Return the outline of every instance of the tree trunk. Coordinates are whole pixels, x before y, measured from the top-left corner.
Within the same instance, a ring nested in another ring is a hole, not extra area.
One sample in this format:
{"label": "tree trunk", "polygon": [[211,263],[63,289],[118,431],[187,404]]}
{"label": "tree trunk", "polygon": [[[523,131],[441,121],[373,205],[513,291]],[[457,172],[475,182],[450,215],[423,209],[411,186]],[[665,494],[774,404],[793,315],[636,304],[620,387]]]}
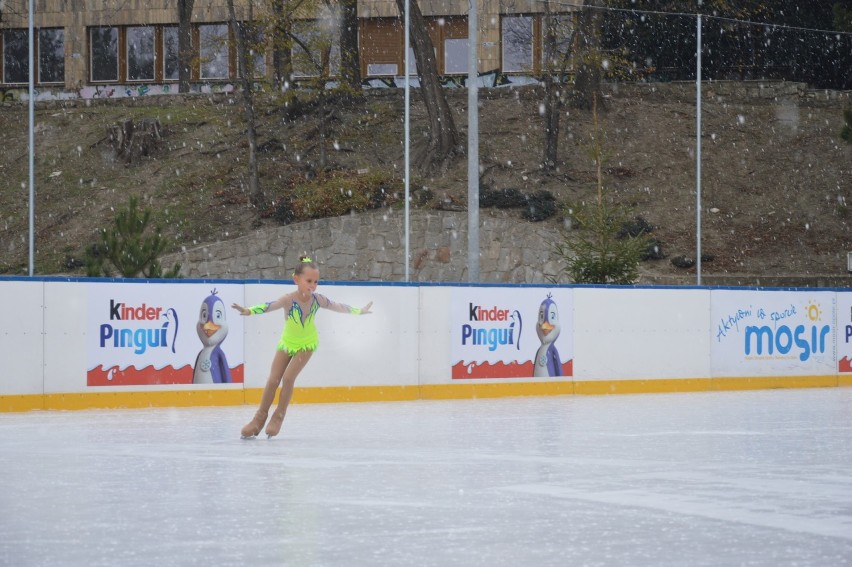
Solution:
{"label": "tree trunk", "polygon": [[565,103],[569,69],[571,64],[572,50],[577,33],[576,26],[570,25],[570,33],[552,12],[548,1],[544,3],[544,42],[545,49],[543,58],[542,71],[545,90],[543,103],[544,111],[544,151],[542,167],[546,173],[557,169],[558,159],[558,145],[560,129],[560,114]]}
{"label": "tree trunk", "polygon": [[[459,143],[459,138],[452,114],[440,83],[436,64],[434,47],[427,30],[425,21],[416,0],[410,0],[410,34],[419,76],[420,90],[429,118],[429,142],[414,158],[415,166],[422,171],[426,171],[436,166],[443,167],[455,156],[463,153],[463,149]],[[399,13],[404,17],[405,9],[403,0],[396,0]]]}
{"label": "tree trunk", "polygon": [[191,71],[193,56],[191,25],[191,20],[194,4],[194,0],[177,0],[179,25],[178,30],[178,58],[179,92],[186,93],[190,91]]}
{"label": "tree trunk", "polygon": [[279,92],[289,88],[289,84],[292,73],[292,60],[290,48],[289,34],[291,25],[289,14],[285,14],[284,0],[273,0],[272,5],[274,22],[273,25],[273,81]]}
{"label": "tree trunk", "polygon": [[549,2],[544,2],[544,18],[545,36],[544,41],[545,49],[543,70],[544,86],[544,143],[543,170],[549,172],[556,168],[558,153],[558,140],[560,125],[560,118],[561,102],[558,91],[559,85],[555,84],[554,75],[557,69],[556,60],[556,41],[554,23],[550,9]]}
{"label": "tree trunk", "polygon": [[578,64],[573,100],[573,106],[584,109],[591,110],[595,99],[601,107],[602,95],[601,85],[602,79],[601,29],[603,19],[602,10],[593,8],[601,5],[601,0],[588,0],[585,7],[580,13],[578,29],[579,41],[578,49],[579,53]]}
{"label": "tree trunk", "polygon": [[242,96],[249,149],[249,158],[248,162],[249,172],[249,200],[256,208],[263,209],[266,205],[266,199],[260,187],[257,160],[257,147],[256,124],[254,105],[252,77],[252,70],[248,68],[248,60],[244,26],[237,21],[234,6],[234,0],[228,0],[227,3],[232,27],[236,38],[239,75],[242,88]]}
{"label": "tree trunk", "polygon": [[340,46],[341,66],[340,71],[343,84],[353,90],[360,90],[361,84],[360,62],[358,40],[358,33],[359,27],[357,13],[357,0],[340,0]]}

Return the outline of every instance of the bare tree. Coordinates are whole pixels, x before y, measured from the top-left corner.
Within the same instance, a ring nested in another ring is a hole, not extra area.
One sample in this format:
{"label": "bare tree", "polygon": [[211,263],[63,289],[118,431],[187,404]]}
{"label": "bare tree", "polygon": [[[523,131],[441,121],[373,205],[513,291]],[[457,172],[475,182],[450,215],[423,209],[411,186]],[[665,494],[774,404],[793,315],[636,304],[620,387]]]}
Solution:
{"label": "bare tree", "polygon": [[580,13],[578,27],[578,65],[573,96],[573,105],[578,108],[590,110],[596,100],[599,104],[603,100],[601,88],[602,76],[602,65],[601,38],[603,18],[603,10],[599,9],[603,4],[603,0],[587,0],[584,7]]}
{"label": "bare tree", "polygon": [[191,18],[195,0],[177,0],[178,18],[179,22],[178,31],[178,64],[179,92],[185,93],[190,91],[191,71],[193,56],[191,26]]}
{"label": "bare tree", "polygon": [[257,145],[256,122],[254,103],[253,79],[254,75],[254,62],[248,55],[249,50],[247,44],[246,23],[237,20],[234,5],[234,0],[227,0],[228,7],[231,24],[236,40],[239,76],[241,85],[244,116],[246,122],[247,138],[249,149],[249,159],[248,163],[249,173],[249,200],[257,208],[266,208],[266,199],[260,187],[257,158]]}
{"label": "bare tree", "polygon": [[[436,166],[445,167],[452,158],[463,153],[463,148],[459,142],[459,137],[451,111],[439,80],[433,44],[427,30],[425,20],[416,0],[410,0],[410,32],[420,84],[420,92],[429,117],[429,140],[425,147],[417,148],[414,158],[415,166],[422,170],[427,170]],[[405,9],[404,0],[396,0],[399,13],[404,17]],[[469,47],[475,50],[475,45]]]}
{"label": "bare tree", "polygon": [[[329,111],[328,105],[330,94],[326,86],[329,80],[333,65],[332,59],[334,35],[337,31],[336,26],[320,25],[314,28],[291,28],[287,39],[292,47],[291,55],[294,69],[304,74],[303,84],[309,87],[300,93],[299,99],[303,93],[310,102],[303,101],[302,108],[315,107],[319,115],[318,134],[319,168],[323,169],[327,167],[329,161],[327,152],[328,124],[330,116],[334,111]],[[324,16],[320,21],[327,23],[334,20],[335,7],[326,1]]]}
{"label": "bare tree", "polygon": [[544,42],[545,49],[543,58],[542,71],[544,86],[543,116],[544,124],[544,153],[542,165],[544,171],[553,171],[556,167],[558,156],[558,142],[560,127],[560,115],[564,100],[567,76],[571,61],[571,56],[576,30],[572,18],[562,18],[552,13],[549,2],[544,2]]}

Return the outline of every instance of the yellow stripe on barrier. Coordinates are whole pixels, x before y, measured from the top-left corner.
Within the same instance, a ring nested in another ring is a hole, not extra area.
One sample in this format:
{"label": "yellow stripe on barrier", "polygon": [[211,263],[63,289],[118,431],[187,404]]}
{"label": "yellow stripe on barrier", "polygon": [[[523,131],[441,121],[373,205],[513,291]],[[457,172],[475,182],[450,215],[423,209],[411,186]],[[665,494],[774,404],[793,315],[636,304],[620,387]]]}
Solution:
{"label": "yellow stripe on barrier", "polygon": [[713,378],[713,390],[749,390],[795,388],[810,388],[833,387],[838,386],[838,378],[835,374],[827,376],[798,376],[776,377],[751,377],[729,378]]}
{"label": "yellow stripe on barrier", "polygon": [[644,380],[617,380],[583,381],[575,382],[575,394],[586,395],[625,394],[648,393],[689,392],[707,391],[712,389],[712,379],[648,379]]}
{"label": "yellow stripe on barrier", "polygon": [[18,412],[44,409],[44,394],[28,394],[26,395],[0,395],[0,412]]}
{"label": "yellow stripe on barrier", "polygon": [[[529,396],[592,395],[714,391],[733,391],[784,388],[811,388],[852,386],[852,376],[822,376],[768,377],[620,380],[492,382],[473,382],[411,386],[371,386],[295,388],[293,403],[381,402],[396,401],[465,399]],[[0,412],[16,412],[38,410],[63,410],[240,405],[257,405],[263,390],[259,388],[244,389],[167,390],[149,391],[140,390],[128,391],[10,395],[0,396]]]}
{"label": "yellow stripe on barrier", "polygon": [[566,395],[574,393],[574,383],[570,381],[563,381],[559,382],[526,382],[476,383],[425,385],[420,386],[420,395],[421,399],[435,400],[448,399],[492,398],[499,397],[557,395]]}
{"label": "yellow stripe on barrier", "polygon": [[[418,386],[392,386],[325,387],[303,388],[295,388],[292,402],[297,403],[328,403],[351,402],[400,401],[410,401],[419,399]],[[258,404],[262,393],[262,388],[254,390],[247,390],[247,398]]]}
{"label": "yellow stripe on barrier", "polygon": [[243,389],[229,389],[227,390],[203,390],[157,391],[108,392],[48,394],[44,396],[44,409],[78,410],[83,409],[112,408],[179,407],[233,405],[245,404],[245,394]]}

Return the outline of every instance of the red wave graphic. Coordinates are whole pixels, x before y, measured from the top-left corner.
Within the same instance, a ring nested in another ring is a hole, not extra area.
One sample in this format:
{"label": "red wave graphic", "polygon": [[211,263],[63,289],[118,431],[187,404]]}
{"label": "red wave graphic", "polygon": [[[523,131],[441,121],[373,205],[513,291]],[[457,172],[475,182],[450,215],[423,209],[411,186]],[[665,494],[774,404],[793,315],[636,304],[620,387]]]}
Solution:
{"label": "red wave graphic", "polygon": [[[178,369],[168,366],[158,370],[151,366],[138,369],[134,366],[130,366],[124,369],[114,366],[105,368],[101,365],[87,372],[87,386],[120,386],[192,384],[194,368],[188,365]],[[233,383],[244,383],[244,368],[241,364],[231,369],[231,375]]]}
{"label": "red wave graphic", "polygon": [[852,372],[852,360],[845,356],[840,360],[838,362],[838,372],[847,373]]}
{"label": "red wave graphic", "polygon": [[[488,362],[480,363],[470,363],[466,364],[460,361],[452,367],[452,379],[477,379],[500,378],[529,378],[533,377],[533,361],[528,361],[523,363],[515,362],[506,363],[500,362],[492,364]],[[573,359],[562,364],[563,370],[563,376],[573,376]]]}

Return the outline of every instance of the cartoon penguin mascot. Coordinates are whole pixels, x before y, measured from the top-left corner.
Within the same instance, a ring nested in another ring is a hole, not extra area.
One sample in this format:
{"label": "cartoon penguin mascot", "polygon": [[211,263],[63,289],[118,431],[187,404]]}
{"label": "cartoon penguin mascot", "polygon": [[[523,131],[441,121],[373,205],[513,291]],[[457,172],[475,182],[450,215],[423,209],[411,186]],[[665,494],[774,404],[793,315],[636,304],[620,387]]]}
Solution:
{"label": "cartoon penguin mascot", "polygon": [[536,331],[542,344],[536,352],[533,377],[550,377],[563,375],[561,358],[554,344],[560,333],[560,327],[557,307],[550,293],[540,305]]}
{"label": "cartoon penguin mascot", "polygon": [[198,355],[194,367],[193,384],[222,383],[232,383],[232,378],[225,354],[220,346],[227,336],[228,328],[226,318],[226,309],[222,300],[217,295],[215,288],[208,297],[202,302],[196,327],[199,338],[204,346]]}

